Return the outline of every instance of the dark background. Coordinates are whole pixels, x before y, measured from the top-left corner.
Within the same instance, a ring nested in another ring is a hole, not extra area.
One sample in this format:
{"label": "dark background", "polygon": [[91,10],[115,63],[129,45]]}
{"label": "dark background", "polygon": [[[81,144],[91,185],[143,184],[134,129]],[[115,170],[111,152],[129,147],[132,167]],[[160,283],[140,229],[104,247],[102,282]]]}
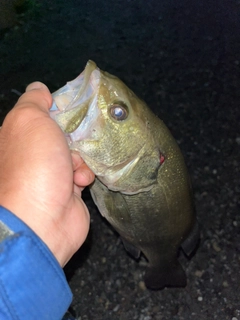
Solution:
{"label": "dark background", "polygon": [[18,16],[18,23],[6,32],[1,32],[0,47],[0,110],[1,122],[18,98],[14,91],[23,92],[27,84],[36,80],[44,81],[52,92],[74,78],[82,71],[88,59],[94,60],[100,68],[120,77],[138,95],[145,100],[158,116],[162,118],[174,135],[184,154],[193,182],[196,209],[201,228],[201,243],[194,257],[189,261],[182,255],[180,259],[187,273],[188,285],[183,289],[167,289],[157,292],[146,290],[142,282],[145,260],[137,262],[128,256],[117,236],[101,217],[87,192],[83,195],[91,214],[91,231],[86,243],[65,268],[74,295],[72,310],[78,320],[147,320],[154,319],[159,320],[198,319],[240,320],[240,245],[239,186],[240,112],[240,1],[234,0],[185,0],[93,1],[62,0],[54,1],[43,0],[34,2],[32,7]]}

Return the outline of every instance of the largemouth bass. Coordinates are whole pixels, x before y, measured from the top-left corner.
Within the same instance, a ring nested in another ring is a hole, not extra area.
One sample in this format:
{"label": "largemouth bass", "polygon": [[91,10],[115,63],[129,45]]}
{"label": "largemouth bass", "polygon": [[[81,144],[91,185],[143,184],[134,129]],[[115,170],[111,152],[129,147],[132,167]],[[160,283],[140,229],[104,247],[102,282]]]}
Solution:
{"label": "largemouth bass", "polygon": [[145,275],[145,283],[148,288],[159,289],[166,287],[182,287],[186,285],[186,276],[177,258],[180,246],[188,255],[193,251],[198,240],[198,232],[193,208],[192,191],[188,173],[180,150],[175,140],[166,126],[120,79],[100,70],[93,61],[89,61],[84,71],[74,80],[68,83],[53,94],[54,104],[51,110],[51,116],[59,125],[65,134],[71,150],[76,150],[96,175],[96,179],[90,187],[92,197],[100,212],[110,223],[120,235],[126,249],[133,257],[139,258],[141,251],[149,262]]}

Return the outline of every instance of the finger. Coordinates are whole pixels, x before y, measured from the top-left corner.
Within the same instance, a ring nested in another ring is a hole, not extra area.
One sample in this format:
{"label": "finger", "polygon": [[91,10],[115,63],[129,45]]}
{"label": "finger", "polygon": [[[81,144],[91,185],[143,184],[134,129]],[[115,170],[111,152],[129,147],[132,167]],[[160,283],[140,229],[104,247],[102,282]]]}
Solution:
{"label": "finger", "polygon": [[88,167],[84,162],[74,173],[73,178],[75,184],[80,187],[85,187],[91,184],[94,180],[95,176],[94,174]]}
{"label": "finger", "polygon": [[92,183],[94,180],[95,175],[94,174],[85,163],[84,161],[79,154],[80,153],[75,152],[71,152],[73,166],[74,176],[74,182],[79,186],[84,187]]}
{"label": "finger", "polygon": [[82,192],[84,188],[82,187],[80,187],[75,184],[73,184],[73,191],[75,195],[81,198]]}
{"label": "finger", "polygon": [[73,167],[73,171],[77,170],[84,162],[83,160],[77,152],[74,151],[72,152],[71,153]]}
{"label": "finger", "polygon": [[14,108],[16,109],[25,108],[29,106],[34,107],[40,109],[45,112],[49,110],[51,108],[52,102],[52,96],[47,86],[40,82],[33,82],[35,83],[31,83],[26,89],[26,92],[20,97],[17,103]]}
{"label": "finger", "polygon": [[41,82],[37,81],[35,82],[34,82],[28,85],[26,88],[25,92],[27,92],[33,90],[48,90],[47,86]]}

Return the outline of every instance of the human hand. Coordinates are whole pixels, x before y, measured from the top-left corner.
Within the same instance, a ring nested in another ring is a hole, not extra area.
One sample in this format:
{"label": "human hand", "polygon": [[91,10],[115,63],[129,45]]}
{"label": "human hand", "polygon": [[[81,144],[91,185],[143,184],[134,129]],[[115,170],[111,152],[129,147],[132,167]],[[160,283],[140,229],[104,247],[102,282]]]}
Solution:
{"label": "human hand", "polygon": [[89,229],[89,212],[81,198],[81,191],[94,180],[94,174],[77,154],[71,154],[64,135],[59,127],[50,117],[48,111],[52,104],[52,97],[47,87],[36,81],[28,86],[25,93],[21,96],[14,108],[7,115],[0,130],[0,204],[12,212],[27,224],[47,245],[62,266],[64,266],[85,240]]}

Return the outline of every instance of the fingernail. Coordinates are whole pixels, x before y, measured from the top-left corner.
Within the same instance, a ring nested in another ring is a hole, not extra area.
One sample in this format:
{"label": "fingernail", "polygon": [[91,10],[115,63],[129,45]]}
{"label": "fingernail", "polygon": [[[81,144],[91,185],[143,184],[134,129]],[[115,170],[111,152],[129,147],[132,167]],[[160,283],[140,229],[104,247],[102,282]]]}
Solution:
{"label": "fingernail", "polygon": [[47,89],[46,85],[40,82],[34,82],[30,84],[29,84],[26,89],[25,91],[27,92],[32,90],[41,89]]}

